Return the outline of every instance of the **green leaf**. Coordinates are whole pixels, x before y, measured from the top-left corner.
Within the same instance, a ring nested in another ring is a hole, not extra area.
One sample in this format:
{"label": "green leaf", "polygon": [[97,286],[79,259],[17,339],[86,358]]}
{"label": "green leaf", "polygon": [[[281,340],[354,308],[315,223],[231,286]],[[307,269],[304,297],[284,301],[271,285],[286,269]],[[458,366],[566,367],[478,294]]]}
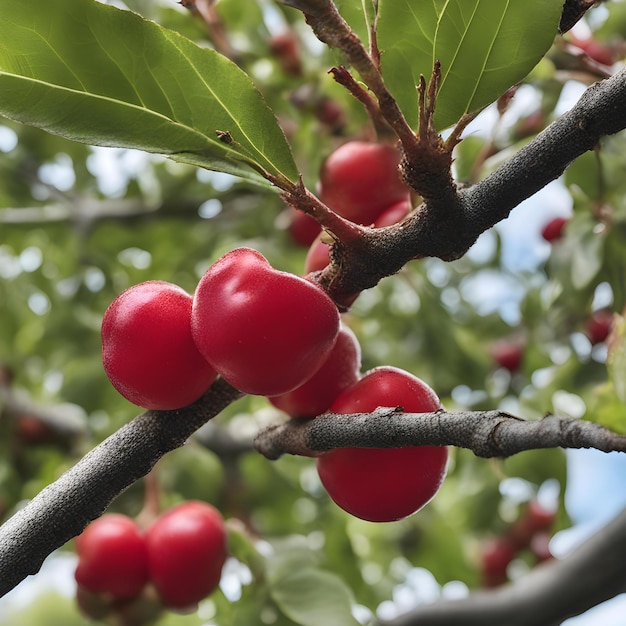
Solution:
{"label": "green leaf", "polygon": [[[285,138],[273,114],[247,75],[229,60],[213,50],[201,48],[186,38],[128,11],[124,11],[90,0],[32,0],[27,3],[0,0],[0,115],[88,144],[134,148],[167,155],[179,161],[247,177],[251,176],[250,166],[296,181],[297,169]],[[228,133],[229,142],[220,141],[216,134]]]}
{"label": "green leaf", "polygon": [[563,4],[562,0],[433,0],[429,2],[416,2],[412,0],[380,0],[377,36],[382,55],[383,76],[411,124],[417,124],[417,101],[415,89],[421,75],[429,80],[436,58],[441,62],[442,77],[435,116],[436,128],[443,129],[453,124],[465,113],[477,110],[494,101],[510,87],[524,78],[538,62],[550,47],[556,34]]}
{"label": "green leaf", "polygon": [[349,589],[339,577],[331,573],[309,567],[293,571],[287,576],[283,577],[273,584],[270,591],[271,597],[283,613],[290,619],[302,626],[358,626],[359,622],[354,617],[351,612],[352,596]]}
{"label": "green leaf", "polygon": [[364,45],[368,46],[370,30],[375,18],[375,10],[373,0],[336,0],[336,6],[342,16],[361,39]]}

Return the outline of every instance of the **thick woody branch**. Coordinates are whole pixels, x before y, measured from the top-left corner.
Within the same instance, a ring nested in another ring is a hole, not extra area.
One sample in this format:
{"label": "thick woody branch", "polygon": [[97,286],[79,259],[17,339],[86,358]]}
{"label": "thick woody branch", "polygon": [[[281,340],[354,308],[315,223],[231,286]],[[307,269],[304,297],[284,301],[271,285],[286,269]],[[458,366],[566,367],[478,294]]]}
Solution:
{"label": "thick woody branch", "polygon": [[284,454],[315,456],[332,449],[345,447],[386,448],[427,445],[442,446],[450,445],[470,449],[479,457],[507,457],[525,450],[544,448],[593,448],[603,451],[626,451],[626,436],[621,436],[593,422],[550,415],[538,420],[526,421],[501,411],[465,412],[402,413],[400,409],[382,408],[370,413],[360,414],[324,414],[312,420],[294,420],[266,428],[256,436],[255,448],[267,458],[275,459]]}
{"label": "thick woody branch", "polygon": [[138,416],[96,447],[55,482],[44,489],[27,505],[0,526],[0,596],[4,595],[29,575],[37,573],[46,557],[82,531],[89,522],[101,515],[113,500],[129,486],[147,474],[163,455],[180,446],[202,425],[242,395],[222,379],[218,379],[199,400],[185,408],[173,411],[147,411]]}
{"label": "thick woody branch", "polygon": [[626,127],[626,68],[610,78],[589,87],[572,109],[550,125],[532,141],[516,153],[513,157],[484,180],[460,193],[465,207],[467,222],[477,235],[508,216],[513,208],[560,176],[575,159],[596,147],[602,138],[619,132]]}
{"label": "thick woody branch", "polygon": [[421,607],[395,619],[378,624],[380,626],[481,626],[528,626],[555,626],[567,618],[578,615],[604,601],[626,591],[626,561],[623,557],[626,546],[626,510],[564,559],[547,562],[536,568],[515,583],[493,590],[476,592],[464,599],[453,601],[443,601]]}
{"label": "thick woody branch", "polygon": [[590,86],[572,109],[554,122],[504,164],[485,179],[463,190],[447,182],[441,185],[437,197],[429,198],[400,224],[378,229],[360,227],[361,233],[349,246],[337,246],[334,252],[335,261],[317,279],[338,303],[350,303],[361,291],[373,287],[384,277],[393,275],[414,258],[433,256],[449,261],[462,257],[482,233],[509,216],[512,209],[560,176],[575,159],[598,145],[602,138],[626,129],[626,68],[610,78]]}

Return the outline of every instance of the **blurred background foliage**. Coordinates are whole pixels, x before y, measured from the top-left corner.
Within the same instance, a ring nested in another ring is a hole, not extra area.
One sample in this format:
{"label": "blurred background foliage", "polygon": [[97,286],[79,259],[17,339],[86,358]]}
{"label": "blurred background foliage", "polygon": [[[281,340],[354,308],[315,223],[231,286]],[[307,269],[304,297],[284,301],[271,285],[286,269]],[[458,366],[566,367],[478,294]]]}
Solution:
{"label": "blurred background foliage", "polygon": [[[290,214],[277,195],[225,175],[195,169],[142,153],[84,146],[3,120],[0,124],[0,362],[2,366],[0,465],[0,510],[5,517],[139,411],[114,391],[101,368],[99,326],[106,307],[121,290],[143,280],[160,279],[177,283],[190,292],[208,265],[234,246],[250,246],[264,253],[275,268],[302,274],[306,252],[289,234]],[[600,422],[625,433],[624,402],[612,385],[625,373],[618,361],[610,378],[606,368],[607,343],[590,341],[584,326],[594,310],[606,309],[621,315],[626,299],[626,215],[626,137],[621,133],[579,159],[550,190],[516,209],[509,221],[483,235],[467,256],[451,264],[433,258],[410,262],[399,274],[360,296],[344,320],[356,333],[363,349],[363,371],[385,363],[406,369],[433,385],[448,409],[503,409],[532,420],[550,411]],[[322,606],[329,596],[310,597],[285,572],[304,571],[303,586],[337,590],[336,616],[352,603],[361,624],[378,611],[387,616],[422,599],[479,586],[480,542],[503,531],[530,500],[538,498],[560,507],[554,531],[570,525],[563,501],[566,485],[566,457],[560,450],[525,452],[505,461],[484,461],[463,450],[453,450],[448,477],[436,498],[418,515],[397,523],[376,525],[349,518],[324,495],[311,459],[284,458],[272,463],[249,449],[250,439],[261,426],[285,418],[263,398],[247,397],[232,405],[184,448],[169,455],[156,467],[164,506],[195,497],[215,504],[231,522],[232,555],[220,590],[202,604],[198,615],[165,615],[158,624],[305,624],[295,607]],[[231,55],[257,81],[284,128],[308,187],[315,189],[321,160],[347,138],[372,136],[362,109],[325,72],[338,60],[312,37],[299,14],[276,3],[222,0],[217,5]],[[460,182],[478,180],[542,129],[608,68],[587,63],[583,53],[562,38],[519,89],[505,112],[491,107],[474,122],[456,153],[455,171]],[[84,624],[72,601],[71,576],[64,587],[4,604],[3,625]],[[169,1],[126,0],[125,6],[206,45],[217,45],[202,20]],[[610,2],[590,12],[582,28],[615,50],[615,63],[623,57],[626,4]],[[288,30],[298,36],[302,70],[291,74],[270,51],[271,37]],[[491,349],[501,339],[524,347],[520,367],[512,372],[496,363]],[[138,483],[117,499],[111,508],[134,516],[142,508],[143,484]],[[569,217],[562,238],[549,244],[540,237],[541,227],[555,216]],[[66,573],[72,569],[72,545],[51,558]],[[324,102],[332,102],[341,113],[329,122],[319,113]],[[9,394],[23,409],[9,409]]]}

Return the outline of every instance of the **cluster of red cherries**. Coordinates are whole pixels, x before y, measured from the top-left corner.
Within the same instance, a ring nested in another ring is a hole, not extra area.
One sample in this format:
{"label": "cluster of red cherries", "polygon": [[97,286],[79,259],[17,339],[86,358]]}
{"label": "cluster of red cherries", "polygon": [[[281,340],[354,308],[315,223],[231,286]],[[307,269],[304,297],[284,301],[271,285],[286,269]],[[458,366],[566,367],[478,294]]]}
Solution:
{"label": "cluster of red cherries", "polygon": [[142,624],[148,614],[157,615],[165,608],[178,611],[191,610],[217,587],[227,555],[227,535],[223,518],[215,508],[201,501],[190,501],[171,508],[156,519],[143,531],[132,517],[109,512],[91,523],[76,540],[78,563],[75,573],[77,584],[77,601],[83,612],[91,618],[101,619],[115,615],[124,623],[133,623],[132,617]]}
{"label": "cluster of red cherries", "polygon": [[481,582],[484,587],[496,587],[506,583],[509,579],[508,570],[510,564],[517,556],[529,551],[536,564],[553,558],[549,547],[551,537],[550,530],[556,520],[556,512],[545,507],[536,500],[531,500],[518,519],[512,523],[501,535],[491,538],[484,543],[481,550],[480,563]]}
{"label": "cluster of red cherries", "polygon": [[[407,372],[387,365],[361,374],[361,349],[353,332],[343,324],[336,305],[317,283],[305,278],[274,269],[260,253],[247,247],[229,251],[208,268],[192,296],[172,283],[150,281],[131,287],[117,297],[105,312],[101,330],[104,369],[115,388],[130,401],[147,409],[174,410],[195,402],[219,375],[241,392],[269,397],[270,402],[294,418],[313,418],[327,411],[340,414],[369,413],[380,407],[401,407],[405,412],[422,413],[442,410],[438,396],[426,383]],[[323,455],[316,461],[320,479],[332,499],[342,508],[358,518],[378,522],[399,520],[421,509],[440,488],[447,469],[448,450],[444,447],[421,446],[395,449],[338,448]],[[391,212],[394,220],[409,213],[409,192],[398,173],[399,153],[390,145],[355,141],[344,144],[326,160],[321,174],[320,195],[331,208],[348,219],[362,223],[383,223]]]}

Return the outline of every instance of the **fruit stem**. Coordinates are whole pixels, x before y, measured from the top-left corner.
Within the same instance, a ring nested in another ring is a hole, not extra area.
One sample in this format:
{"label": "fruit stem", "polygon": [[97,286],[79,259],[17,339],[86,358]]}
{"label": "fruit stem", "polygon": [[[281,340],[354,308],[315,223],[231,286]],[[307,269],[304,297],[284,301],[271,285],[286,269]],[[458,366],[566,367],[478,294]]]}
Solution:
{"label": "fruit stem", "polygon": [[281,195],[284,201],[289,205],[310,215],[326,230],[335,238],[346,244],[362,239],[363,228],[356,224],[340,216],[333,211],[308,190],[301,179],[297,185],[292,185],[290,189],[284,191]]}

